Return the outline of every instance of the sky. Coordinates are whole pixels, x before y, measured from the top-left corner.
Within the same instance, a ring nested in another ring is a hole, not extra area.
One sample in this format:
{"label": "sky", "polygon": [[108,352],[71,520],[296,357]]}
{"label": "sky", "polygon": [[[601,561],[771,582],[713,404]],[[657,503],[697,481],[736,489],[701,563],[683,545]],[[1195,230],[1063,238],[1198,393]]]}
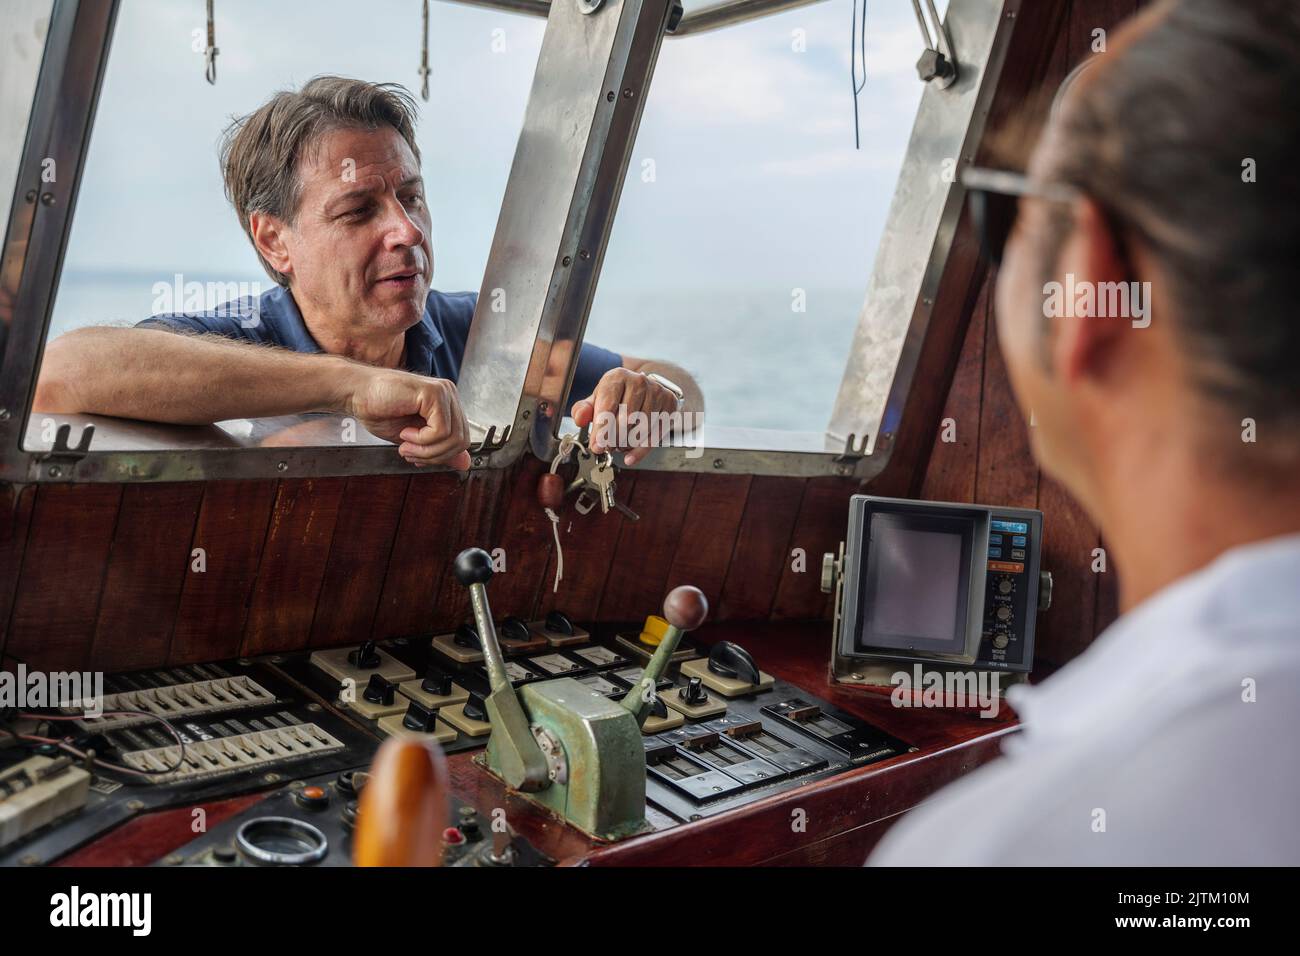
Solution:
{"label": "sky", "polygon": [[[865,85],[859,100],[862,148],[854,150],[850,65],[852,0],[827,1],[709,34],[664,40],[605,260],[588,336],[618,348],[653,349],[660,328],[654,307],[630,317],[626,303],[665,292],[692,296],[725,324],[740,322],[757,344],[751,357],[760,367],[781,362],[780,339],[794,289],[806,290],[811,313],[821,302],[834,313],[820,316],[835,351],[847,349],[923,86],[913,70],[922,43],[909,0],[868,0]],[[277,0],[216,0],[217,83],[203,80],[203,2],[123,0],[64,267],[66,277],[144,275],[149,283],[178,273],[200,281],[267,280],[222,193],[215,145],[231,116],[254,110],[273,92],[327,72],[400,83],[419,93],[420,3],[416,0]],[[449,291],[479,288],[544,32],[542,19],[435,1],[430,6],[431,99],[422,108],[418,136],[434,227],[435,287]]]}

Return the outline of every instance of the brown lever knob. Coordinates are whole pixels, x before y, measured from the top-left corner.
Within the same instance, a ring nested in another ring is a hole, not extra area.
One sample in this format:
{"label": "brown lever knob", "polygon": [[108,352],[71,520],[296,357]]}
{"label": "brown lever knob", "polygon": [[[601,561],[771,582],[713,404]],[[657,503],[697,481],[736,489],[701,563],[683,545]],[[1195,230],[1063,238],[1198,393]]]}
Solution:
{"label": "brown lever knob", "polygon": [[393,737],[380,747],[372,766],[369,779],[361,794],[354,841],[354,863],[359,866],[387,866],[416,867],[439,866],[442,860],[442,833],[449,819],[449,779],[442,751],[436,742]]}
{"label": "brown lever knob", "polygon": [[664,618],[674,627],[684,632],[696,629],[704,622],[708,612],[708,602],[703,592],[694,586],[684,585],[672,590],[667,596],[664,603]]}

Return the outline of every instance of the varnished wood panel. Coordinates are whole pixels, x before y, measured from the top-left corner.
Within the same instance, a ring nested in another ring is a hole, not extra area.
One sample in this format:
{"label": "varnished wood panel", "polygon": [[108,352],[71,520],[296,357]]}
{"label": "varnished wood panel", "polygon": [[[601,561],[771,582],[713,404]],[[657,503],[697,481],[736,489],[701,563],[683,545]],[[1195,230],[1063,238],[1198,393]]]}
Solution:
{"label": "varnished wood panel", "polygon": [[249,656],[280,651],[301,649],[308,645],[313,619],[346,480],[342,478],[287,479],[280,483],[251,601],[241,651]]}
{"label": "varnished wood panel", "polygon": [[513,615],[531,619],[537,604],[553,546],[550,522],[537,498],[538,479],[549,469],[549,465],[528,455],[514,470],[509,494],[503,503],[504,513],[500,532],[490,547],[501,548],[499,556],[505,560],[503,570],[500,562],[490,585],[490,602],[493,613],[497,618]]}
{"label": "varnished wood panel", "polygon": [[640,515],[640,521],[632,522],[619,518],[621,528],[600,605],[599,620],[640,620],[647,614],[661,614],[667,577],[681,538],[681,533],[696,475],[672,472],[646,472],[639,475],[628,506]]}
{"label": "varnished wood panel", "polygon": [[389,559],[411,479],[405,476],[376,476],[347,479],[339,509],[311,632],[310,646],[318,647],[360,642],[370,636],[389,564]]}
{"label": "varnished wood panel", "polygon": [[[836,552],[847,531],[849,498],[857,491],[856,483],[850,479],[823,477],[810,479],[807,483],[792,533],[771,613],[777,619],[830,618],[832,596],[821,591],[821,576],[823,554]],[[792,553],[796,548],[800,553],[797,557]]]}
{"label": "varnished wood panel", "polygon": [[[557,513],[560,518],[558,529],[563,552],[563,576],[556,591],[555,584],[557,557],[552,547],[543,581],[538,614],[543,615],[558,608],[575,621],[589,623],[597,619],[601,597],[612,565],[612,559],[625,519],[619,514],[601,515],[598,510],[585,516],[575,513],[571,497],[566,499],[564,509]],[[617,479],[617,496],[628,503],[634,497],[638,474],[628,471]]]}
{"label": "varnished wood panel", "polygon": [[695,586],[704,592],[711,608],[717,608],[739,530],[752,477],[744,475],[700,475],[694,483],[676,550],[665,584],[665,592],[683,584]]}
{"label": "varnished wood panel", "polygon": [[10,634],[10,619],[22,560],[26,544],[32,509],[37,489],[35,485],[19,486],[0,483],[0,666],[4,663],[4,654]]}
{"label": "varnished wood panel", "polygon": [[1053,574],[1053,607],[1037,616],[1035,658],[1060,666],[1082,652],[1096,635],[1095,612],[1098,578],[1091,570],[1092,552],[1100,543],[1096,528],[1077,503],[1045,473],[1040,480],[1038,508],[1044,513],[1042,552],[1042,567]]}
{"label": "varnished wood panel", "polygon": [[122,494],[121,485],[43,485],[36,493],[25,552],[15,595],[8,652],[37,666],[53,669],[78,669],[87,665],[112,538]]}
{"label": "varnished wood panel", "polygon": [[191,558],[191,545],[203,492],[202,485],[191,483],[168,483],[124,486],[92,648],[95,666],[108,671],[149,667],[167,659],[181,593]]}
{"label": "varnished wood panel", "polygon": [[239,651],[247,610],[278,484],[272,480],[207,482],[190,550],[202,549],[202,570],[196,570],[193,560],[187,568],[168,659],[171,664],[234,657]]}
{"label": "varnished wood panel", "polygon": [[1031,453],[1027,425],[1015,401],[997,340],[998,336],[996,323],[991,315],[986,328],[984,389],[980,413],[980,441],[975,493],[975,501],[984,504],[1032,508],[1037,506],[1038,470]]}
{"label": "varnished wood panel", "polygon": [[752,482],[715,618],[720,621],[737,619],[746,620],[765,618],[770,615],[783,569],[790,558],[789,544],[807,480],[782,477],[756,476]]}
{"label": "varnished wood panel", "polygon": [[919,497],[926,500],[961,502],[975,502],[984,372],[986,326],[988,321],[991,284],[986,281],[976,302],[966,332],[959,360],[942,414]]}
{"label": "varnished wood panel", "polygon": [[452,562],[460,551],[470,547],[480,547],[491,552],[499,539],[500,525],[505,506],[505,495],[512,486],[510,479],[513,474],[513,469],[473,475],[466,482],[458,500],[459,522],[451,527],[446,559],[434,566],[437,581],[435,612],[432,616],[432,628],[435,632],[450,630],[471,617],[467,589],[455,579]]}
{"label": "varnished wood panel", "polygon": [[473,487],[476,477],[464,482],[453,474],[417,475],[411,478],[389,556],[372,634],[377,638],[405,636],[428,632],[431,628],[438,585],[452,550],[452,538],[462,519],[461,512],[468,488]]}

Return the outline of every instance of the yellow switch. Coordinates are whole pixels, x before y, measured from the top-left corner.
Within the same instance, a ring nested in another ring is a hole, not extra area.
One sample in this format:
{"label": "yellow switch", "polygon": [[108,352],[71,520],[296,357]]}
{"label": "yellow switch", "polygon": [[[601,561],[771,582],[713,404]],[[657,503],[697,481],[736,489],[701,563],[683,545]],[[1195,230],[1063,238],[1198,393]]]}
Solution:
{"label": "yellow switch", "polygon": [[639,637],[640,643],[652,647],[658,647],[666,633],[669,625],[665,618],[655,615],[649,615],[646,619]]}

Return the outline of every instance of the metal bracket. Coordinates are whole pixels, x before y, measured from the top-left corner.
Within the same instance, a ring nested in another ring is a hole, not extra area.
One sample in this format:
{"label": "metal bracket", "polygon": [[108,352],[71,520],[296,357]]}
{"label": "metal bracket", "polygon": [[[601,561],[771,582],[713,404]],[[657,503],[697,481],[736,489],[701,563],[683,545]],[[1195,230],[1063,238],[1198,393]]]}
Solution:
{"label": "metal bracket", "polygon": [[76,446],[70,446],[71,424],[63,423],[56,431],[52,448],[48,451],[34,456],[38,462],[48,463],[47,473],[50,478],[71,478],[76,466],[88,453],[95,431],[95,425],[87,425],[82,431]]}
{"label": "metal bracket", "polygon": [[851,433],[846,438],[843,451],[832,459],[836,464],[854,466],[867,455],[869,443],[869,435],[863,435],[861,441],[856,440],[856,435]]}
{"label": "metal bracket", "polygon": [[[492,425],[488,427],[485,436],[480,442],[470,444],[468,448],[469,454],[477,459],[481,456],[489,455],[504,448],[508,443],[512,429],[511,425],[501,426]],[[480,465],[484,462],[477,460],[473,464]],[[500,432],[498,437],[498,427]]]}
{"label": "metal bracket", "polygon": [[943,22],[939,16],[933,0],[926,0],[926,6],[934,24],[935,34],[933,40],[920,4],[920,0],[913,0],[913,6],[926,48],[917,63],[918,75],[923,82],[934,82],[941,89],[947,89],[957,79],[957,64]]}

